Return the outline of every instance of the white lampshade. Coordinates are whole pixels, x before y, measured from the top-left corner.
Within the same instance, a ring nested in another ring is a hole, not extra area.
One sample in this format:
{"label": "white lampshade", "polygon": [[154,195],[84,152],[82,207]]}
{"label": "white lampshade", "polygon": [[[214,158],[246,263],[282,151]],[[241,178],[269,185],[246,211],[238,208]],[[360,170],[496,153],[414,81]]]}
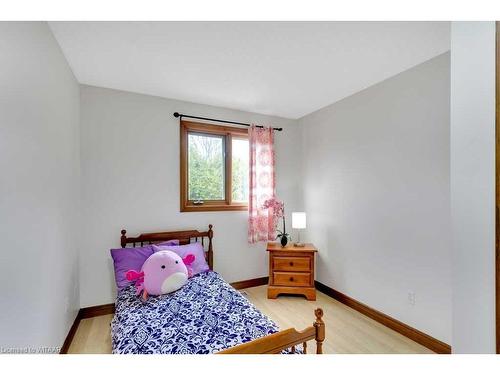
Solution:
{"label": "white lampshade", "polygon": [[292,228],[295,229],[305,229],[306,227],[306,213],[304,212],[292,212]]}

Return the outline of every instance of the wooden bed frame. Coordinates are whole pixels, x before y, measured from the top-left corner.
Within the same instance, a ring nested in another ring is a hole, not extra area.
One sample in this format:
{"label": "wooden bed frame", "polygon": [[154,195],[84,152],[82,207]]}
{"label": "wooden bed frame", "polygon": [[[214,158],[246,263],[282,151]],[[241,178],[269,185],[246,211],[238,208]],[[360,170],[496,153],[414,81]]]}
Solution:
{"label": "wooden bed frame", "polygon": [[205,247],[205,242],[204,238],[208,238],[208,247],[205,253],[205,257],[210,269],[213,270],[213,248],[212,241],[213,235],[212,224],[209,224],[209,228],[208,231],[201,232],[197,230],[189,230],[179,231],[161,232],[140,234],[138,237],[126,237],[127,230],[123,229],[121,231],[121,247],[124,248],[130,243],[134,247],[140,243],[143,247],[145,242],[147,244],[152,244],[177,239],[181,245],[189,244],[193,241],[190,240],[194,239],[194,242],[201,242],[202,246]]}
{"label": "wooden bed frame", "polygon": [[322,319],[323,311],[320,307],[315,310],[316,321],[312,325],[302,331],[298,331],[294,328],[287,329],[273,334],[238,345],[215,354],[279,354],[284,350],[290,348],[292,353],[295,353],[295,345],[303,344],[303,352],[307,354],[307,341],[316,340],[316,354],[323,354],[322,349],[322,345],[325,338],[325,325]]}
{"label": "wooden bed frame", "polygon": [[[277,354],[286,349],[290,349],[293,354],[296,350],[296,345],[302,344],[304,353],[308,352],[306,342],[312,340],[316,340],[316,354],[322,354],[322,345],[325,338],[325,325],[322,319],[323,315],[323,310],[318,307],[315,311],[316,319],[312,326],[307,328],[302,331],[298,331],[294,328],[287,329],[219,352],[216,354]],[[213,246],[212,242],[213,234],[213,226],[210,224],[207,231],[190,230],[148,233],[141,234],[136,237],[126,237],[127,233],[125,229],[122,230],[120,239],[122,248],[124,248],[129,244],[135,247],[138,244],[151,244],[171,240],[178,239],[180,244],[186,244],[200,241],[205,250],[205,238],[209,239],[205,253],[205,257],[210,269],[213,270]]]}

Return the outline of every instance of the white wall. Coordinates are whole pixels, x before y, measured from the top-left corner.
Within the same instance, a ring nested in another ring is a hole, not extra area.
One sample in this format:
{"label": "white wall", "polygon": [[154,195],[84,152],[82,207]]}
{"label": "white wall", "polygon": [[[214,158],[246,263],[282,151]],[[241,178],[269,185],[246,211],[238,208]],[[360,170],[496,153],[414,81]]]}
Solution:
{"label": "white wall", "polygon": [[229,282],[267,276],[267,255],[263,244],[251,246],[247,245],[247,212],[223,212],[179,213],[179,120],[172,116],[175,111],[189,114],[248,122],[255,122],[285,127],[284,131],[276,133],[277,165],[277,196],[285,200],[287,212],[301,208],[297,203],[299,196],[298,192],[300,151],[299,132],[295,121],[271,117],[149,96],[81,85],[82,208],[83,222],[82,226],[80,284],[82,307],[113,302],[115,290],[111,259],[109,253],[110,248],[119,246],[120,229],[125,228],[131,236],[150,231],[185,229],[205,229],[211,222],[214,226],[214,268]]}
{"label": "white wall", "polygon": [[0,235],[2,246],[0,253],[0,284],[2,288],[2,300],[0,312],[0,348],[11,348],[61,346],[79,308],[77,241],[75,231],[78,221],[79,179],[79,87],[46,23],[38,22],[0,22],[0,165]]}
{"label": "white wall", "polygon": [[453,287],[453,353],[495,353],[495,166],[495,22],[453,22],[451,40],[451,197],[452,219]]}
{"label": "white wall", "polygon": [[[0,347],[61,346],[79,307],[113,302],[114,284],[109,248],[119,246],[119,229],[127,228],[130,234],[148,231],[215,226],[215,267],[229,282],[267,275],[267,257],[263,245],[249,246],[246,242],[246,212],[179,213],[179,145],[178,120],[171,116],[174,111],[283,126],[285,131],[277,134],[278,196],[286,201],[288,212],[305,209],[308,214],[307,238],[320,247],[317,280],[452,345],[455,353],[495,352],[494,321],[494,84],[495,22],[454,22],[452,28],[451,77],[451,147],[449,122],[449,54],[443,55],[296,121],[87,86],[79,88],[46,23],[4,22],[0,24],[0,51],[10,51],[0,59],[0,234],[2,241],[0,283],[5,286],[0,317]],[[80,119],[81,123],[82,225],[78,228],[80,188]],[[416,292],[416,305],[408,304],[408,292]],[[451,279],[451,257],[453,266],[453,285]]]}
{"label": "white wall", "polygon": [[[303,141],[305,210],[308,214],[307,239],[318,245],[317,280],[347,295],[445,342],[451,343],[451,293],[449,171],[449,54],[448,52],[301,119]],[[416,304],[411,306],[408,298],[409,291],[416,294]]]}

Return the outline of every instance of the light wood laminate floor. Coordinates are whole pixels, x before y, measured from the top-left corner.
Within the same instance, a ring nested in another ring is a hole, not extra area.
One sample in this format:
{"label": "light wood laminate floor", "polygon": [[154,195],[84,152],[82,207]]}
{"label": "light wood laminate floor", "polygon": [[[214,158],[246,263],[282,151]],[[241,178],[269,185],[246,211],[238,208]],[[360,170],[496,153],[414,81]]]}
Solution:
{"label": "light wood laminate floor", "polygon": [[[299,330],[303,329],[312,324],[314,320],[314,308],[321,307],[324,311],[324,319],[326,326],[326,338],[323,348],[325,353],[433,353],[430,350],[369,318],[318,291],[316,301],[307,301],[304,297],[288,296],[281,296],[274,300],[267,299],[267,285],[241,290],[246,296],[257,308],[276,322],[283,329],[294,327]],[[82,320],[69,349],[69,353],[111,353],[110,324],[113,315],[105,315]],[[308,347],[309,351],[314,351],[315,347],[314,342],[310,342]]]}

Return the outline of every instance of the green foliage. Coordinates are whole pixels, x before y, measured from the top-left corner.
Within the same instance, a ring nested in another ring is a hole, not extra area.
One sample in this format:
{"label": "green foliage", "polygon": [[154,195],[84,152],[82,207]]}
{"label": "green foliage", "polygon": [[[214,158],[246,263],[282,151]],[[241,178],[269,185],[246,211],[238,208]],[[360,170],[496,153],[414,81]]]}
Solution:
{"label": "green foliage", "polygon": [[[225,184],[224,141],[224,137],[212,136],[197,134],[189,134],[188,143],[188,171],[189,199],[206,201],[211,200],[225,200]],[[244,202],[248,201],[248,161],[245,151],[240,142],[238,156],[234,152],[232,163],[232,197],[233,201]]]}
{"label": "green foliage", "polygon": [[248,176],[249,172],[248,167],[248,163],[246,163],[241,159],[237,158],[233,158],[232,163],[232,197],[233,201],[242,202],[246,202],[248,199]]}
{"label": "green foliage", "polygon": [[224,169],[223,146],[223,137],[212,137],[190,134],[189,137],[188,155],[189,169],[188,175],[189,193],[189,199],[194,200],[224,200]]}

